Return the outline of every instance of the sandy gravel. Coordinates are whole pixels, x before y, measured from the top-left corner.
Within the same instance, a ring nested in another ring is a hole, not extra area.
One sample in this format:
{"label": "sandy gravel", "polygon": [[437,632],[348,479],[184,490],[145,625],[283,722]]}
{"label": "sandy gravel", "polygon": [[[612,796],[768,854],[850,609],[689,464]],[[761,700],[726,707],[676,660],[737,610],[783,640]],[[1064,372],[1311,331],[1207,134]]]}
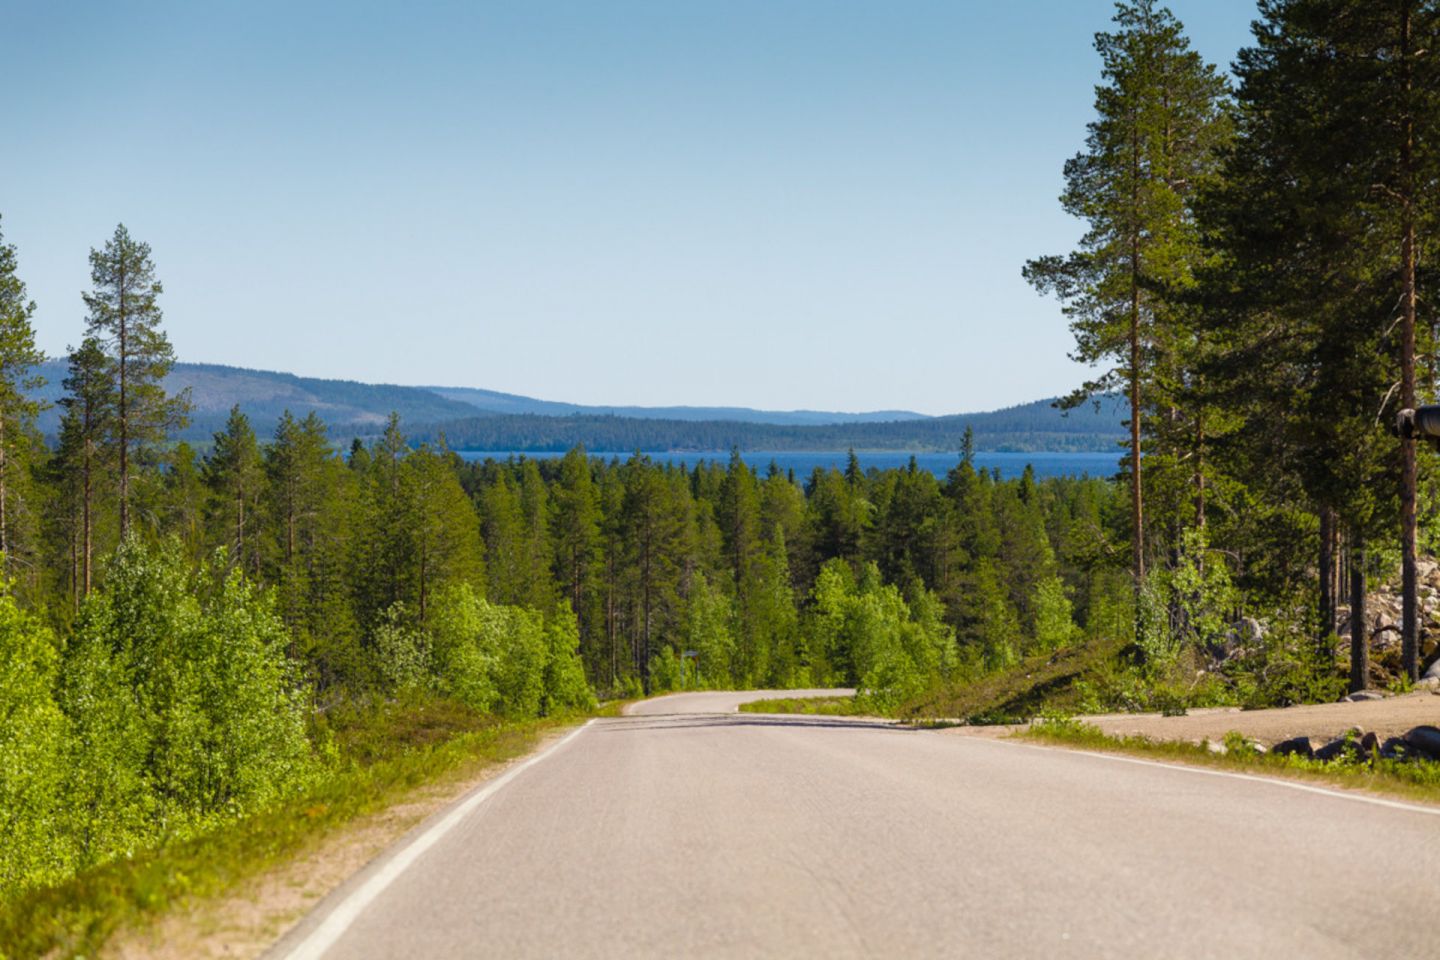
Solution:
{"label": "sandy gravel", "polygon": [[[1159,740],[1221,741],[1227,732],[1236,731],[1267,745],[1298,736],[1308,736],[1317,741],[1332,739],[1357,726],[1382,738],[1400,735],[1417,725],[1440,725],[1440,695],[1424,690],[1381,700],[1359,702],[1303,705],[1288,708],[1246,711],[1235,708],[1192,709],[1186,716],[1167,717],[1156,714],[1116,714],[1088,716],[1080,718],[1112,735],[1140,735]],[[991,737],[1005,735],[1021,728],[1016,726],[956,727],[958,733]]]}

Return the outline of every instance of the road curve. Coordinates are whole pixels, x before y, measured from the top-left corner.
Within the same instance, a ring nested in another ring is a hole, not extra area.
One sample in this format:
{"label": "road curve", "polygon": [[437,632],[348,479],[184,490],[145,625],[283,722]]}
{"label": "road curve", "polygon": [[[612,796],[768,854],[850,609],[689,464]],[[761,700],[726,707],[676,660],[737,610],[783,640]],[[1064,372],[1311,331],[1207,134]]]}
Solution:
{"label": "road curve", "polygon": [[527,957],[1432,957],[1440,954],[1433,913],[1440,882],[1440,810],[1374,803],[1260,780],[846,719],[733,713],[744,694],[704,693],[647,700],[625,717],[597,721],[455,811],[420,829],[328,898],[271,952],[274,958]]}

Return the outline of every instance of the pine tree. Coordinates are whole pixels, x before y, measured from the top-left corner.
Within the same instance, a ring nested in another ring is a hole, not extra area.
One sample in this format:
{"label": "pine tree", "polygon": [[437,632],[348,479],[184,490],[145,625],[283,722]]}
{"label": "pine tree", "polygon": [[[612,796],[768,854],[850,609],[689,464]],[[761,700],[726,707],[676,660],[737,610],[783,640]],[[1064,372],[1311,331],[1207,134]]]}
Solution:
{"label": "pine tree", "polygon": [[1183,336],[1175,317],[1176,294],[1190,285],[1202,254],[1190,207],[1193,192],[1216,167],[1215,149],[1229,130],[1222,107],[1227,87],[1220,74],[1191,50],[1178,20],[1152,0],[1131,0],[1117,4],[1117,32],[1097,34],[1095,46],[1102,59],[1104,84],[1096,89],[1096,119],[1089,124],[1086,149],[1066,163],[1063,208],[1090,224],[1078,250],[1064,257],[1049,255],[1026,264],[1025,278],[1041,291],[1059,296],[1076,338],[1075,360],[1092,364],[1111,360],[1117,364],[1067,399],[1074,406],[1091,397],[1123,389],[1129,400],[1132,561],[1137,590],[1144,576],[1146,563],[1142,431],[1160,363],[1178,349]]}
{"label": "pine tree", "polygon": [[[1440,161],[1440,106],[1433,50],[1440,35],[1440,14],[1432,4],[1404,0],[1384,5],[1349,0],[1270,0],[1262,4],[1254,45],[1240,53],[1239,138],[1226,160],[1224,183],[1200,209],[1223,258],[1209,280],[1213,333],[1222,348],[1216,367],[1228,399],[1246,413],[1240,437],[1266,469],[1257,474],[1269,501],[1281,500],[1287,479],[1323,520],[1319,546],[1320,647],[1328,651],[1333,630],[1336,572],[1332,546],[1347,529],[1353,566],[1392,521],[1394,499],[1376,495],[1377,488],[1398,482],[1404,603],[1402,645],[1405,670],[1413,676],[1419,615],[1415,600],[1415,447],[1403,440],[1396,457],[1381,425],[1416,400],[1416,337],[1431,338],[1415,324],[1418,275],[1414,261],[1426,230],[1433,232],[1440,206],[1419,184],[1434,181]],[[1363,591],[1363,576],[1351,585]]]}
{"label": "pine tree", "polygon": [[8,578],[18,552],[30,549],[20,531],[33,512],[20,493],[32,461],[30,444],[40,404],[31,397],[44,381],[33,370],[45,359],[36,347],[32,319],[36,304],[28,299],[25,284],[19,279],[15,246],[5,243],[0,232],[0,581]]}
{"label": "pine tree", "polygon": [[104,345],[113,361],[109,369],[114,381],[113,449],[118,472],[119,533],[122,539],[129,533],[133,463],[137,449],[164,440],[169,431],[187,422],[188,396],[168,397],[162,382],[174,364],[173,350],[160,325],[162,314],[157,302],[163,286],[156,278],[149,245],[132,239],[122,223],[101,250],[90,250],[92,292],[83,295],[88,311],[86,336]]}

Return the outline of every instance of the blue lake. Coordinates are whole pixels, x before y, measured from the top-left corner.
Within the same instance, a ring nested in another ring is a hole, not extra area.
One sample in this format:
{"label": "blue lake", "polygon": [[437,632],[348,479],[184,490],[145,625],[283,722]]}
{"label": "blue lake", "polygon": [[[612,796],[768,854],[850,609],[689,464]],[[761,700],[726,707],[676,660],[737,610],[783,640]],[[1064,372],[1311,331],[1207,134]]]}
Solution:
{"label": "blue lake", "polygon": [[[1037,477],[1072,476],[1111,477],[1117,473],[1121,454],[1118,450],[1113,453],[1097,453],[976,451],[975,462],[979,469],[998,468],[1003,478],[1019,477],[1027,465],[1032,465]],[[747,451],[740,455],[754,469],[764,474],[772,462],[782,471],[793,470],[797,479],[805,479],[815,467],[845,469],[847,452]],[[654,461],[693,465],[699,461],[729,462],[729,452],[691,452],[646,451]],[[856,452],[863,469],[887,469],[905,467],[912,454],[898,451]],[[468,461],[503,460],[511,458],[551,459],[561,457],[563,452],[458,451],[460,456]],[[943,478],[958,461],[956,453],[916,453],[917,466]],[[630,452],[591,452],[595,458],[628,460]]]}

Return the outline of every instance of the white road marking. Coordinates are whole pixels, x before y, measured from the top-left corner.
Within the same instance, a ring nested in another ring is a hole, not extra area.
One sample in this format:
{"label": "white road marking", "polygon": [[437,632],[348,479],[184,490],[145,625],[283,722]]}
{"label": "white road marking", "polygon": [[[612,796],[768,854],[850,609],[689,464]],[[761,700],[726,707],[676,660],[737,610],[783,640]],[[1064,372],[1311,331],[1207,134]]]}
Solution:
{"label": "white road marking", "polygon": [[1052,752],[1075,754],[1118,762],[1149,766],[1190,773],[1249,781],[1409,812],[1440,816],[1440,807],[1425,806],[1384,799],[1360,793],[1317,787],[1281,777],[1246,774],[1212,769],[1180,762],[1164,762],[1095,751],[1020,742],[1012,740],[973,737],[971,742],[986,742]]}
{"label": "white road marking", "polygon": [[591,725],[593,718],[546,749],[515,766],[474,793],[391,858],[372,876],[334,908],[312,932],[286,955],[287,960],[319,960],[346,931],[368,905],[424,853],[473,811],[527,769],[557,752]]}

